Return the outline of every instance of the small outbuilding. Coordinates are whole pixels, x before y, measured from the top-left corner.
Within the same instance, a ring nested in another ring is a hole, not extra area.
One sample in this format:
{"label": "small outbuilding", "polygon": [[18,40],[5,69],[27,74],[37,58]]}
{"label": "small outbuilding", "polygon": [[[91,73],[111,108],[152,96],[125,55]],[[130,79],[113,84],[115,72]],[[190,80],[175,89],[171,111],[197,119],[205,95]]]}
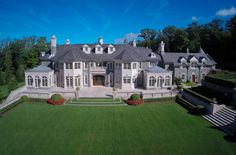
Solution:
{"label": "small outbuilding", "polygon": [[27,87],[30,88],[49,88],[53,86],[54,86],[54,71],[50,68],[46,66],[42,65],[39,65],[39,66],[32,68],[34,69],[29,69],[25,71],[25,82]]}
{"label": "small outbuilding", "polygon": [[155,67],[151,67],[144,70],[144,87],[147,89],[165,88],[172,87],[172,71],[169,71],[157,66],[153,66]]}

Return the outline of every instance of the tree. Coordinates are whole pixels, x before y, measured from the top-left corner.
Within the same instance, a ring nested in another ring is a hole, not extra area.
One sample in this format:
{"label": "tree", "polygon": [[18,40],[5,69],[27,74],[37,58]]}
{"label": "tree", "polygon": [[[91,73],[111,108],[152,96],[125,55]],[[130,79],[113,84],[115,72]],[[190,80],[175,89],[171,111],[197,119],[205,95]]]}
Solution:
{"label": "tree", "polygon": [[183,30],[185,29],[181,29],[174,27],[176,26],[169,26],[165,28],[162,32],[162,37],[164,40],[166,44],[166,48],[168,51],[175,52],[182,51],[187,48],[188,42],[189,42],[188,38],[188,34]]}
{"label": "tree", "polygon": [[188,33],[189,42],[188,47],[191,51],[198,51],[200,46],[201,46],[200,39],[201,27],[201,25],[200,25],[196,22],[193,23],[188,25],[187,30],[186,28],[186,32]]}
{"label": "tree", "polygon": [[6,82],[8,83],[11,79],[13,75],[13,69],[12,56],[11,52],[9,48],[6,48],[4,59],[3,66],[4,71],[5,69],[6,77]]}
{"label": "tree", "polygon": [[147,46],[146,47],[152,48],[151,47],[151,42],[155,40],[157,38],[158,34],[158,32],[156,30],[152,29],[142,29],[140,32],[140,33],[139,37],[143,38],[145,43],[143,44]]}
{"label": "tree", "polygon": [[17,82],[15,78],[12,78],[9,83],[8,86],[8,90],[10,94],[10,91],[15,90],[17,87]]}

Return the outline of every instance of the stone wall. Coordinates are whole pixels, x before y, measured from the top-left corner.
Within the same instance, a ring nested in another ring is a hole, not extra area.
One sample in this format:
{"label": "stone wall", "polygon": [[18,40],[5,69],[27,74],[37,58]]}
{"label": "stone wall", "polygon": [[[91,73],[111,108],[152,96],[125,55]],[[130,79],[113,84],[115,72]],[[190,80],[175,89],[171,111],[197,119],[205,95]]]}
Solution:
{"label": "stone wall", "polygon": [[218,105],[213,103],[206,100],[204,100],[200,98],[185,91],[182,91],[181,93],[184,98],[190,102],[195,105],[201,105],[205,107],[208,114],[214,114],[218,111],[224,107],[226,106],[224,105]]}

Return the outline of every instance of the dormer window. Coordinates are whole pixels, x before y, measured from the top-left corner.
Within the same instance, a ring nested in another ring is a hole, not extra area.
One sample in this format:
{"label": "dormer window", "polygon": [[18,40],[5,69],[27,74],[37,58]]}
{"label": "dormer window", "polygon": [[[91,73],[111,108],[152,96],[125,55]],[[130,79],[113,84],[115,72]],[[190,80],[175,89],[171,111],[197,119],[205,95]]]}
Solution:
{"label": "dormer window", "polygon": [[87,45],[83,45],[82,49],[84,53],[85,52],[86,54],[90,54],[91,48]]}
{"label": "dormer window", "polygon": [[153,53],[152,52],[149,56],[152,58],[156,58],[156,55]]}
{"label": "dormer window", "polygon": [[111,53],[115,52],[115,47],[113,45],[109,45],[107,48],[108,55],[109,54],[113,54]]}
{"label": "dormer window", "polygon": [[102,49],[101,45],[96,45],[95,48],[95,53],[98,54],[102,54],[103,52],[103,47]]}

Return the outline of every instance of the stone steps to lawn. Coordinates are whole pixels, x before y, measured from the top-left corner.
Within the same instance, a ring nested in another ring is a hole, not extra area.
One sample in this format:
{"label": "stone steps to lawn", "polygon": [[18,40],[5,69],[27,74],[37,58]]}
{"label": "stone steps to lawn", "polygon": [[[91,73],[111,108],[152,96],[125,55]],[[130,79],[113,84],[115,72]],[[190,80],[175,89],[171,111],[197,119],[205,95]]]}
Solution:
{"label": "stone steps to lawn", "polygon": [[235,122],[236,116],[236,112],[226,107],[224,107],[224,108],[215,113],[216,114],[210,115],[203,115],[202,117],[210,122],[225,132],[230,135],[234,135],[233,134],[236,128],[236,120]]}

